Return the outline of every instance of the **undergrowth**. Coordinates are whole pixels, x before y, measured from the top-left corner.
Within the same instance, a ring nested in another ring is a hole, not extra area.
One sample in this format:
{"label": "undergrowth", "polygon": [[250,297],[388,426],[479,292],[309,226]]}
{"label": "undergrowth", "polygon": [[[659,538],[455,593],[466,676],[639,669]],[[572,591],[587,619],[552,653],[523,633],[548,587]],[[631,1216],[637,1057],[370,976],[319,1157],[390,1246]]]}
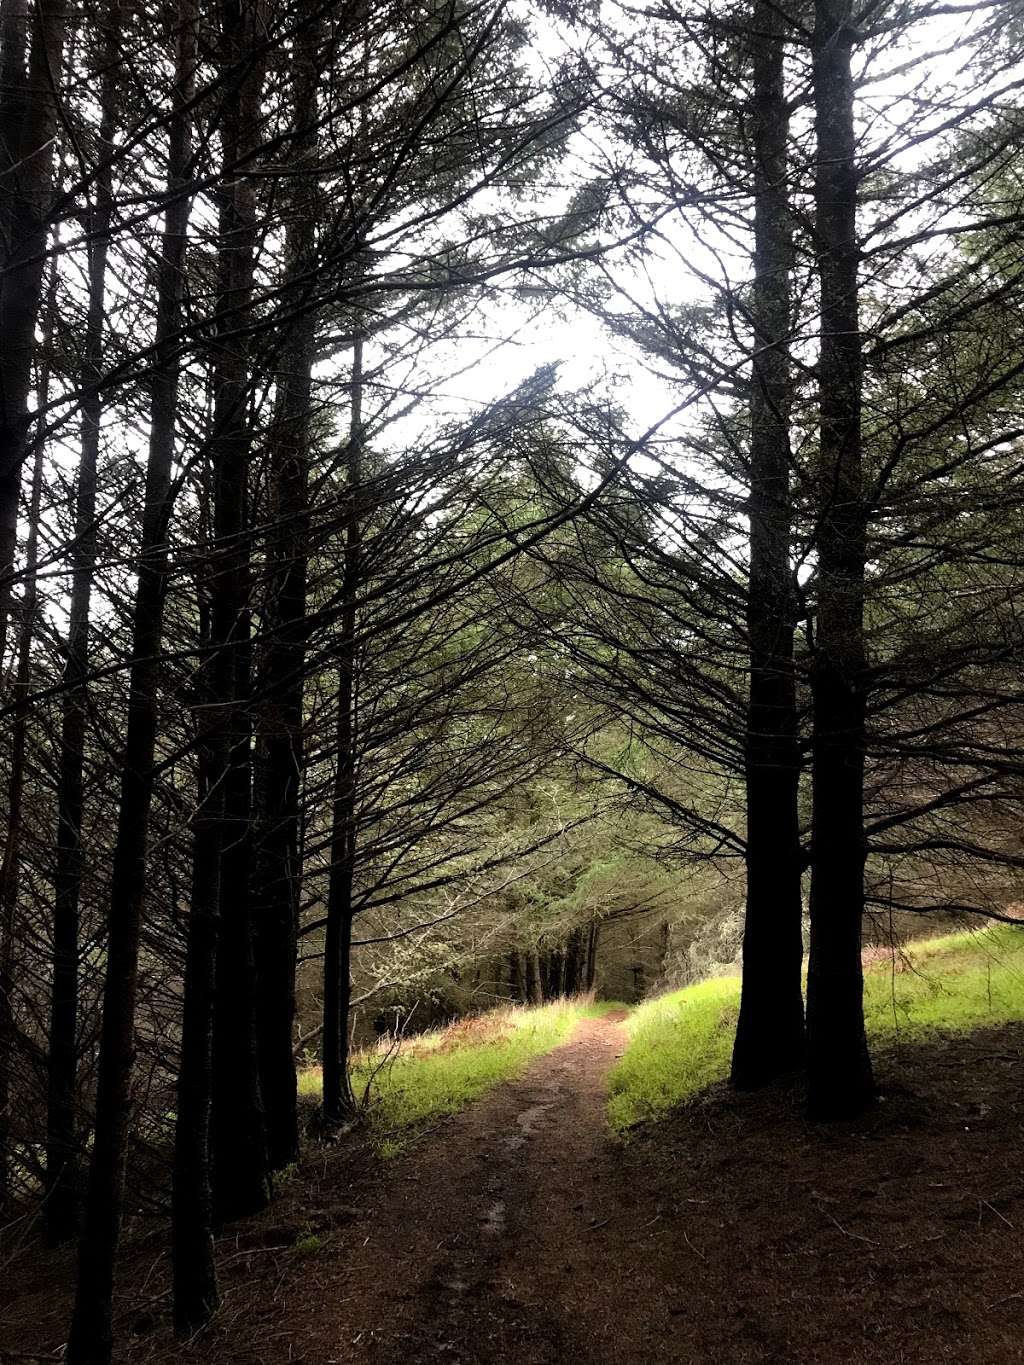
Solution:
{"label": "undergrowth", "polygon": [[[869,1038],[876,1047],[918,1041],[946,1034],[956,1034],[1024,1019],[1024,929],[1001,926],[916,942],[865,969],[865,1018]],[[630,1017],[628,1047],[610,1076],[609,1116],[612,1127],[620,1132],[662,1115],[728,1074],[733,1035],[739,1006],[739,977],[732,976],[713,979],[643,1003]]]}
{"label": "undergrowth", "polygon": [[[498,1084],[519,1077],[532,1059],[564,1043],[580,1018],[595,1017],[615,1007],[613,1002],[594,1003],[565,999],[538,1008],[507,1007],[405,1040],[398,1045],[385,1041],[355,1057],[351,1081],[356,1097],[365,1101],[367,1118],[380,1155],[389,1156],[400,1150],[411,1130],[419,1129],[433,1119],[456,1112]],[[321,1068],[312,1066],[299,1074],[299,1092],[305,1098],[319,1099],[321,1088]]]}

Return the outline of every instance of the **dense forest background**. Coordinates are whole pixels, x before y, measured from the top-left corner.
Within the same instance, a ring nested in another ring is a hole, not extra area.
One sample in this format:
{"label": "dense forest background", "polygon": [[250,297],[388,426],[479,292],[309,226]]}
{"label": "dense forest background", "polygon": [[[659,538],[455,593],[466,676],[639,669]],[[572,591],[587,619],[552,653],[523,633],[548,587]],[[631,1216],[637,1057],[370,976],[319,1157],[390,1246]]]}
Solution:
{"label": "dense forest background", "polygon": [[323,1062],[322,1134],[354,1120],[350,1044],[515,998],[533,1002],[594,987],[629,1000],[743,960],[733,1082],[753,1088],[806,1065],[811,1113],[839,1118],[871,1104],[873,1084],[861,1008],[861,949],[958,916],[1015,920],[1024,901],[1022,651],[1024,364],[1024,12],[1017,0],[962,5],[910,0],[657,4],[304,0],[1,0],[0,12],[0,603],[4,819],[0,889],[0,1190],[15,1220],[40,1216],[51,1245],[80,1237],[79,1289],[67,1360],[109,1360],[114,1267],[125,1199],[173,1211],[176,1324],[187,1334],[216,1311],[211,1229],[262,1208],[300,1148],[297,1058]]}

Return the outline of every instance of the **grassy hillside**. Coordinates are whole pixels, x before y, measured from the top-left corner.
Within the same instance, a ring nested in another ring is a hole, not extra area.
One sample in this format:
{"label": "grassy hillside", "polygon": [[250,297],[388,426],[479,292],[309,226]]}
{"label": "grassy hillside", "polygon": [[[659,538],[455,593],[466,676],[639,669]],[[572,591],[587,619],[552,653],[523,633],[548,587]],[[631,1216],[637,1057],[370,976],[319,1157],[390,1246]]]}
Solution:
{"label": "grassy hillside", "polygon": [[[865,968],[865,1011],[869,1037],[876,1047],[950,1033],[960,1033],[1024,1018],[1024,927],[999,926],[910,944],[894,963],[889,955]],[[739,1000],[739,977],[722,977],[646,1002],[631,1015],[627,1050],[611,1074],[609,1110],[611,1125],[620,1131],[663,1114],[727,1074]]]}
{"label": "grassy hillside", "polygon": [[[402,1135],[438,1116],[454,1113],[498,1084],[519,1077],[532,1059],[566,1042],[578,1020],[615,1007],[609,1003],[592,1004],[573,1000],[559,1000],[538,1008],[511,1006],[462,1020],[450,1027],[418,1035],[389,1050],[384,1043],[359,1055],[355,1061],[352,1084],[358,1099],[366,1099],[368,1116],[382,1154],[389,1155],[402,1144]],[[319,1066],[300,1072],[299,1091],[304,1098],[319,1099],[322,1082]]]}

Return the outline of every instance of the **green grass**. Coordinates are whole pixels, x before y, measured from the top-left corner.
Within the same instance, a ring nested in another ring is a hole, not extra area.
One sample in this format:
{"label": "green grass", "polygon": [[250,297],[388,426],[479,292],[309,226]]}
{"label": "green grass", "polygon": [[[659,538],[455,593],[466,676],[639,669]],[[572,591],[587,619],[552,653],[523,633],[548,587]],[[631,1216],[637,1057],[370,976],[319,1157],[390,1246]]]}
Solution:
{"label": "green grass", "polygon": [[880,1042],[915,1041],[938,1035],[963,1033],[1024,1019],[1024,927],[999,926],[920,942],[909,946],[906,964],[886,962],[872,966],[865,974],[865,1018],[870,1039]]}
{"label": "green grass", "polygon": [[[509,1007],[410,1039],[390,1056],[382,1046],[358,1055],[351,1074],[354,1092],[361,1099],[369,1086],[367,1114],[379,1153],[386,1158],[401,1150],[404,1136],[435,1118],[456,1112],[498,1084],[520,1076],[532,1059],[566,1042],[575,1024],[583,1017],[594,1017],[616,1006],[609,1002],[593,1004],[562,1000],[537,1008]],[[322,1085],[319,1066],[300,1072],[298,1089],[303,1097],[318,1099]]]}
{"label": "green grass", "polygon": [[613,1128],[622,1131],[644,1120],[653,1119],[727,1074],[739,999],[739,978],[722,976],[646,1002],[634,1011],[627,1025],[629,1045],[610,1075],[609,1119]]}
{"label": "green grass", "polygon": [[[869,966],[865,974],[865,1018],[870,1041],[877,1047],[966,1032],[1024,1018],[1024,927],[999,926],[910,944],[894,965],[888,957]],[[610,1077],[609,1120],[618,1132],[659,1117],[727,1075],[739,1002],[739,977],[719,977],[647,1002],[634,1011],[629,1023],[629,1045]]]}

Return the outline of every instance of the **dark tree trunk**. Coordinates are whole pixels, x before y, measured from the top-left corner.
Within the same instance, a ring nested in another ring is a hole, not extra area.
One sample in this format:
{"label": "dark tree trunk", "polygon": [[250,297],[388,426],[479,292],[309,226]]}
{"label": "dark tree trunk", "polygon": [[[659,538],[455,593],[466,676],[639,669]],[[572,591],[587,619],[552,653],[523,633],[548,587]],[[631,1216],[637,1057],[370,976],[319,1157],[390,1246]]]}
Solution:
{"label": "dark tree trunk", "polygon": [[[300,809],[304,755],[303,732],[303,676],[309,528],[308,490],[311,382],[314,341],[314,317],[303,309],[300,282],[290,303],[302,313],[290,326],[280,355],[275,416],[270,441],[270,513],[272,528],[268,537],[268,597],[260,675],[261,706],[258,718],[257,803],[260,835],[256,854],[253,896],[257,975],[260,1083],[267,1115],[268,1161],[278,1171],[297,1159],[299,1138],[294,1034],[298,916],[301,890]],[[297,134],[292,145],[306,172],[297,178],[285,239],[286,271],[293,281],[307,281],[315,260],[315,204],[309,201],[315,173],[317,139],[311,123],[316,111],[319,25],[295,54],[294,126],[311,130]]]}
{"label": "dark tree trunk", "polygon": [[21,600],[15,671],[14,722],[12,726],[6,833],[0,865],[0,1206],[7,1200],[12,1170],[11,1120],[13,1099],[13,1068],[16,1046],[16,1026],[14,992],[17,969],[18,904],[20,885],[23,811],[30,711],[32,645],[37,622],[38,529],[42,482],[43,449],[40,442],[35,454],[25,558],[25,585]]}
{"label": "dark tree trunk", "polygon": [[544,955],[543,964],[543,992],[545,999],[552,1000],[564,995],[565,958],[561,949],[551,949]]}
{"label": "dark tree trunk", "polygon": [[754,282],[751,310],[755,350],[751,379],[750,420],[750,557],[747,619],[750,655],[750,676],[745,758],[747,803],[746,894],[741,1004],[732,1060],[731,1082],[740,1089],[755,1088],[803,1065],[805,1047],[802,984],[801,856],[798,802],[800,768],[794,670],[795,595],[790,554],[792,533],[789,424],[791,404],[790,358],[792,233],[787,184],[789,112],[784,83],[785,18],[769,0],[755,0],[753,16],[753,138],[755,207]]}
{"label": "dark tree trunk", "polygon": [[587,962],[587,945],[583,929],[574,929],[569,937],[565,954],[564,983],[565,993],[572,995],[581,994],[585,989]]}
{"label": "dark tree trunk", "polygon": [[874,1096],[873,1075],[864,1030],[861,943],[865,849],[863,824],[864,698],[863,596],[866,530],[861,463],[861,348],[858,301],[857,184],[851,67],[852,22],[850,0],[817,0],[813,52],[813,68],[817,142],[816,227],[821,289],[821,347],[819,365],[820,456],[817,519],[818,578],[815,653],[812,672],[813,724],[813,814],[810,947],[807,1024],[810,1111],[819,1118],[839,1118],[863,1112]]}
{"label": "dark tree trunk", "polygon": [[346,858],[343,864],[332,869],[325,940],[325,974],[323,996],[324,1025],[323,1040],[323,1119],[328,1126],[337,1126],[352,1118],[357,1110],[349,1073],[351,977],[352,903],[351,861]]}
{"label": "dark tree trunk", "polygon": [[200,748],[200,804],[193,826],[193,873],[186,956],[172,1190],[172,1258],[174,1327],[178,1336],[189,1336],[210,1321],[219,1304],[213,1237],[213,1209],[210,1157],[210,1129],[213,1074],[212,1033],[219,919],[224,757],[213,734]]}
{"label": "dark tree trunk", "polygon": [[527,999],[526,986],[526,973],[524,955],[516,950],[512,950],[508,955],[511,996],[517,1003],[526,1003]]}
{"label": "dark tree trunk", "polygon": [[[66,7],[49,0],[0,0],[0,184],[0,524],[0,667],[6,654],[8,623],[13,609],[22,467],[33,445],[30,399],[36,355],[36,328],[40,320],[47,239],[47,216],[52,190],[52,136],[56,126],[57,106],[52,86],[61,73]],[[0,1202],[7,1195],[10,1172],[10,1128],[15,1037],[14,992],[17,922],[32,634],[35,614],[36,556],[42,452],[37,445],[20,624],[15,655],[15,716],[12,730],[6,829],[0,869]]]}
{"label": "dark tree trunk", "polygon": [[599,923],[593,923],[590,928],[588,936],[587,954],[586,987],[587,991],[595,989],[596,975],[600,928]]}
{"label": "dark tree trunk", "polygon": [[260,19],[252,0],[224,0],[220,8],[222,52],[234,84],[226,98],[222,138],[223,160],[218,246],[219,292],[212,360],[214,407],[210,448],[214,542],[210,576],[211,698],[221,729],[216,741],[225,763],[220,836],[220,905],[213,1028],[212,1175],[215,1218],[223,1223],[257,1212],[269,1202],[270,1188],[265,1115],[259,1081],[253,917],[250,897],[252,854],[252,777],[249,468],[252,453],[247,409],[250,393],[250,340],[245,328],[250,323],[258,229],[254,181],[234,168],[259,136],[263,73],[256,53]]}
{"label": "dark tree trunk", "polygon": [[574,929],[569,935],[563,955],[563,993],[568,994],[574,994],[576,987],[576,977],[578,957],[578,932]]}
{"label": "dark tree trunk", "polygon": [[[58,764],[52,992],[50,1001],[45,1224],[49,1245],[59,1245],[77,1232],[81,1189],[75,1122],[77,1051],[79,906],[83,869],[82,833],[84,760],[88,697],[90,603],[97,551],[96,494],[102,403],[98,382],[102,372],[107,264],[112,207],[110,166],[98,172],[95,202],[89,215],[89,299],[84,349],[81,449],[77,481],[71,588]],[[114,135],[118,69],[111,41],[107,41],[101,53],[99,147],[106,150]],[[108,34],[113,35],[112,16],[107,13]]]}
{"label": "dark tree trunk", "polygon": [[538,952],[535,948],[528,951],[526,955],[526,998],[531,1005],[538,1006],[544,1004],[544,997],[542,981],[542,969]]}
{"label": "dark tree trunk", "polygon": [[331,861],[325,939],[323,1003],[323,1113],[326,1123],[336,1125],[352,1115],[356,1107],[349,1080],[349,1007],[351,992],[351,947],[353,916],[353,888],[356,848],[357,745],[356,712],[356,608],[361,568],[361,535],[359,492],[362,476],[362,433],[363,343],[360,337],[354,345],[351,391],[351,418],[347,465],[349,513],[345,534],[343,597],[338,662],[338,713],[336,737],[337,764],[332,807]]}
{"label": "dark tree trunk", "polygon": [[2,68],[0,72],[0,269],[0,551],[0,660],[6,651],[7,627],[12,603],[22,466],[30,450],[31,417],[29,407],[47,242],[47,221],[53,187],[52,152],[58,114],[54,85],[60,78],[68,6],[61,0],[1,0]]}
{"label": "dark tree trunk", "polygon": [[180,366],[173,338],[180,320],[189,202],[182,189],[189,156],[189,117],[186,111],[193,90],[196,26],[191,0],[181,0],[175,85],[181,111],[171,124],[168,175],[169,205],[166,212],[157,289],[157,329],[155,366],[151,387],[150,432],[143,525],[133,617],[129,701],[110,898],[96,1105],[96,1123],[78,1262],[76,1292],[67,1357],[68,1365],[105,1365],[111,1358],[114,1271],[122,1218],[124,1173],[130,1121],[139,940],[145,886],[148,823],[153,791],[159,664],[167,567],[166,539],[172,499],[171,479]]}
{"label": "dark tree trunk", "polygon": [[249,829],[251,784],[248,724],[243,716],[240,724],[227,727],[225,745],[224,801],[220,816],[221,832],[220,908],[213,1025],[213,1099],[211,1135],[215,1221],[223,1223],[253,1214],[266,1206],[271,1196],[265,1115],[259,1081],[254,950],[251,913],[248,898],[251,844]]}
{"label": "dark tree trunk", "polygon": [[262,701],[258,724],[257,800],[259,837],[253,891],[254,938],[257,972],[260,1082],[267,1113],[268,1160],[275,1171],[295,1161],[298,1153],[297,1085],[294,1059],[295,979],[301,874],[299,850],[301,784],[304,762],[302,672],[305,644],[308,424],[309,380],[312,334],[308,328],[308,344],[294,359],[283,382],[271,453],[275,527],[269,552],[271,579],[261,682]]}
{"label": "dark tree trunk", "polygon": [[582,929],[576,930],[576,949],[574,979],[574,993],[583,994],[588,988],[589,929]]}

